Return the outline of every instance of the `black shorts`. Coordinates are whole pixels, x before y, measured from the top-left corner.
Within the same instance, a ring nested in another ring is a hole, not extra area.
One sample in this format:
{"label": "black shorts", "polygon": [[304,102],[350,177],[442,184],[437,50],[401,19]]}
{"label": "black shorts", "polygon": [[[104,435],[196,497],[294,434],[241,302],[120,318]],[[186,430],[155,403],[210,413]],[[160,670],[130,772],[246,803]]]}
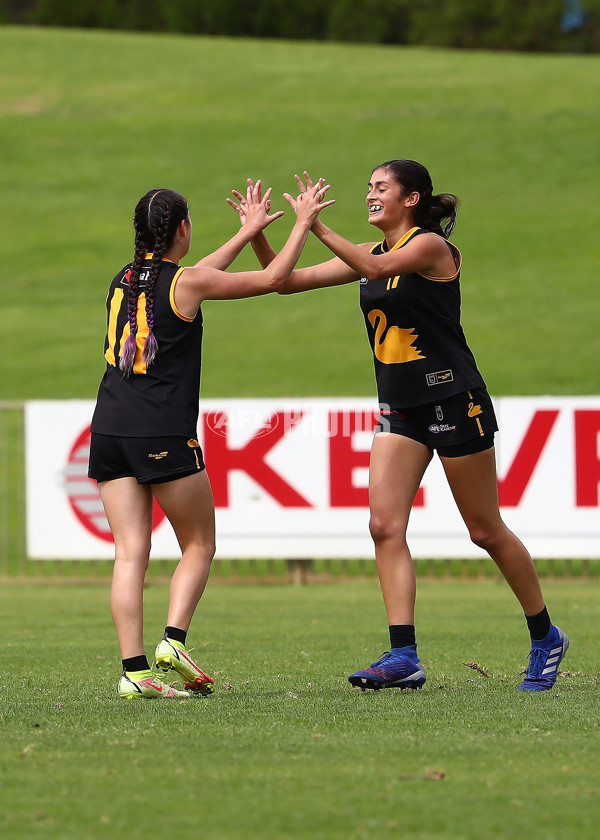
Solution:
{"label": "black shorts", "polygon": [[187,476],[205,468],[202,451],[197,440],[179,436],[147,437],[121,437],[91,433],[88,476],[100,482],[131,476],[136,478],[138,484],[159,484]]}
{"label": "black shorts", "polygon": [[443,457],[458,457],[486,450],[494,445],[494,433],[499,430],[492,402],[486,389],[482,386],[435,403],[406,408],[382,410],[376,432],[389,432],[407,437],[423,444]]}

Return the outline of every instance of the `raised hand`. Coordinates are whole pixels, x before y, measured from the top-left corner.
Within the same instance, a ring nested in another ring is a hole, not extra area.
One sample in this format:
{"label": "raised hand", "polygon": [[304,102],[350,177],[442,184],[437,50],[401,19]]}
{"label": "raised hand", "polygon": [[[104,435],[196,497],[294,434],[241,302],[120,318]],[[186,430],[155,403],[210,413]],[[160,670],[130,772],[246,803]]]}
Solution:
{"label": "raised hand", "polygon": [[262,197],[262,183],[260,179],[255,183],[248,177],[246,197],[236,190],[232,190],[232,195],[237,199],[237,203],[230,198],[226,199],[227,203],[238,213],[242,227],[248,225],[257,233],[263,230],[270,224],[284,215],[284,210],[270,214],[271,206],[270,196],[272,191],[270,186]]}
{"label": "raised hand", "polygon": [[294,176],[300,190],[299,195],[294,199],[289,193],[284,193],[284,197],[292,207],[299,218],[305,218],[313,224],[317,219],[318,215],[321,210],[335,203],[334,199],[324,201],[325,194],[330,189],[330,185],[325,183],[325,179],[320,178],[315,185],[306,170],[304,173],[305,182],[297,175]]}

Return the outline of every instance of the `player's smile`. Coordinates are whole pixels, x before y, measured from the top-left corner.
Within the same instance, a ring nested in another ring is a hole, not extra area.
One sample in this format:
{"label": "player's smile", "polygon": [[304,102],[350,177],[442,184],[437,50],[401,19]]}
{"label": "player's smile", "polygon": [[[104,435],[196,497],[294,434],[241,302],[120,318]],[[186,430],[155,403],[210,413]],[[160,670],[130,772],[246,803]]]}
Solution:
{"label": "player's smile", "polygon": [[370,200],[367,197],[367,206],[369,219],[367,220],[372,224],[377,224],[378,221],[385,209],[384,204],[379,200]]}
{"label": "player's smile", "polygon": [[387,170],[383,168],[379,168],[373,172],[372,179],[368,185],[368,190],[366,198],[369,220],[373,224],[379,224],[385,214],[391,210],[396,210],[401,194],[400,186],[392,180]]}

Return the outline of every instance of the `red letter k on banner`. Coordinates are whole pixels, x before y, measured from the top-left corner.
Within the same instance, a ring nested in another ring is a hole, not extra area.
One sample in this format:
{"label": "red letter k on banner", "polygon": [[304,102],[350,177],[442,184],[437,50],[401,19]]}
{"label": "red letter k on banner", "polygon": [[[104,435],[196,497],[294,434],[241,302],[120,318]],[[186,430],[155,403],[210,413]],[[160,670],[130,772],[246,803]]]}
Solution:
{"label": "red letter k on banner", "polygon": [[[284,436],[290,424],[289,419],[285,412],[274,412],[263,426],[253,434],[246,444],[238,448],[230,447],[229,440],[227,416],[220,412],[212,412],[204,415],[204,453],[209,472],[216,507],[227,507],[229,503],[229,473],[234,470],[240,470],[247,474],[281,505],[285,507],[313,507],[310,503],[293,488],[284,478],[265,462],[265,457]],[[302,415],[293,418],[296,423]]]}

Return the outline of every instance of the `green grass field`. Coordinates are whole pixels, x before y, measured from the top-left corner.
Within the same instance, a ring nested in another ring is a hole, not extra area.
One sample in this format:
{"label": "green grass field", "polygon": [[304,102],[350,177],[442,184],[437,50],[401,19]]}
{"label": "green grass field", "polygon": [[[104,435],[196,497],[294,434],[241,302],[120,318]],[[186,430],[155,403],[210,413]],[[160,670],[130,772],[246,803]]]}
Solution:
{"label": "green grass field", "polygon": [[[386,645],[384,613],[376,582],[304,587],[209,586],[189,635],[196,657],[215,675],[217,690],[212,698],[183,701],[121,701],[114,692],[120,666],[104,587],[11,587],[3,605],[1,704],[2,836],[9,838],[142,838],[155,835],[212,837],[216,840],[307,840],[355,840],[378,835],[409,836],[422,840],[509,840],[591,840],[597,836],[600,797],[598,668],[596,636],[600,611],[596,590],[585,583],[544,584],[552,614],[571,636],[572,644],[553,692],[522,696],[516,690],[528,651],[527,634],[515,600],[504,585],[493,582],[421,582],[418,603],[419,644],[429,680],[420,692],[361,693],[347,684],[347,674],[377,657]],[[146,590],[146,630],[149,650],[162,630],[168,589],[163,585]],[[474,661],[489,677],[466,665]]]}
{"label": "green grass field", "polygon": [[[324,219],[356,242],[371,238],[363,203],[371,167],[390,157],[413,157],[429,166],[437,190],[457,192],[463,204],[454,240],[463,252],[464,326],[492,394],[597,394],[599,346],[595,252],[598,224],[599,57],[494,54],[352,45],[289,43],[0,27],[0,175],[4,273],[0,314],[0,400],[94,397],[103,366],[104,300],[109,279],[132,255],[131,215],[137,199],[151,186],[170,186],[188,195],[195,225],[194,259],[218,246],[237,226],[224,198],[252,175],[275,187],[277,209],[301,168],[329,178],[337,202]],[[381,834],[425,840],[596,840],[599,814],[597,596],[593,582],[543,581],[551,613],[574,641],[554,692],[532,697],[515,692],[529,647],[522,619],[510,593],[495,581],[421,581],[418,604],[419,644],[429,680],[421,692],[364,694],[350,688],[346,675],[376,658],[387,644],[381,596],[375,580],[305,587],[209,585],[189,636],[198,658],[216,677],[217,695],[204,701],[137,704],[118,700],[115,691],[120,666],[105,586],[8,586],[3,597],[0,696],[0,825],[3,837],[57,840],[196,835],[217,840],[355,840]],[[203,396],[374,395],[372,365],[353,288],[297,296],[207,304]],[[155,582],[145,592],[148,651],[163,628],[167,589]],[[22,494],[20,436],[11,415],[5,459],[13,493]],[[303,265],[329,256],[320,243],[308,242]],[[280,246],[292,224],[289,213],[268,235]],[[13,549],[3,519],[1,556]],[[251,268],[255,260],[245,253],[236,264]]]}
{"label": "green grass field", "polygon": [[[0,139],[4,278],[0,322],[0,399],[93,397],[102,371],[103,305],[108,281],[132,253],[131,216],[136,201],[150,186],[169,185],[188,195],[196,225],[192,256],[198,258],[235,232],[236,218],[224,199],[250,175],[274,186],[276,208],[288,207],[280,195],[294,186],[292,174],[304,168],[330,179],[338,204],[326,212],[326,222],[357,242],[371,239],[363,201],[372,166],[392,157],[414,157],[430,167],[436,189],[458,193],[463,205],[454,239],[464,253],[464,325],[492,394],[593,394],[598,392],[597,284],[594,246],[600,221],[598,152],[600,75],[598,56],[508,54],[339,44],[294,43],[8,27],[0,27]],[[374,393],[372,366],[355,294],[352,287],[298,296],[207,304],[203,394],[208,397],[303,395],[368,395]],[[313,262],[330,256],[321,244],[310,241],[302,261]],[[274,245],[280,245],[292,225],[289,215],[270,230]],[[237,264],[255,266],[251,253]]]}

